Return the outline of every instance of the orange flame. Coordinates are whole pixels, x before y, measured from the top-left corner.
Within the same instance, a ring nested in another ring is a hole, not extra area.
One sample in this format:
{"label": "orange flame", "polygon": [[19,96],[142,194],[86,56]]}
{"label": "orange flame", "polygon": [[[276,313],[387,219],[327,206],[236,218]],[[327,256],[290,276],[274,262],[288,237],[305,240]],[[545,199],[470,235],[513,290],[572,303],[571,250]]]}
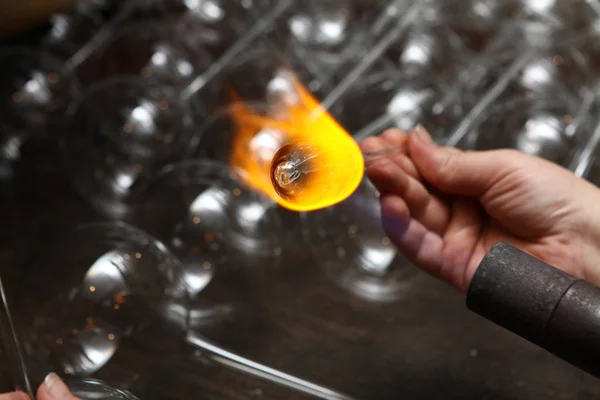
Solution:
{"label": "orange flame", "polygon": [[[283,207],[295,211],[310,211],[330,206],[342,201],[355,191],[363,177],[364,171],[364,160],[358,144],[352,138],[292,74],[281,75],[288,82],[295,93],[294,99],[279,99],[269,113],[261,113],[246,104],[235,93],[231,94],[234,105],[230,113],[235,129],[235,135],[231,159],[231,167],[242,172],[243,177],[252,188],[261,192]],[[291,198],[280,195],[272,180],[272,165],[275,155],[286,145],[293,149],[304,144],[313,152],[310,156],[311,161],[310,178],[302,183],[301,194]]]}

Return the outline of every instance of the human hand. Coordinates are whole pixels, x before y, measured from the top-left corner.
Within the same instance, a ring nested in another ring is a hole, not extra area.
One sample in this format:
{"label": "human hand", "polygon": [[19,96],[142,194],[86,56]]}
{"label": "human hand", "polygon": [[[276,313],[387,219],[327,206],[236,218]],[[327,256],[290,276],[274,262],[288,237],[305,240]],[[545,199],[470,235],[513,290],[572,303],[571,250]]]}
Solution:
{"label": "human hand", "polygon": [[[44,381],[40,386],[37,392],[37,400],[79,400],[70,391],[64,382],[55,374],[51,373],[46,377]],[[23,392],[12,392],[10,393],[0,394],[0,400],[31,400],[28,395]]]}
{"label": "human hand", "polygon": [[498,241],[504,241],[576,277],[600,286],[600,268],[597,261],[600,257],[600,190],[593,185],[554,163],[513,150],[499,150],[471,152],[436,145],[424,128],[418,127],[407,134],[398,130],[388,130],[379,137],[366,138],[360,145],[365,152],[392,146],[399,147],[403,150],[390,157],[377,160],[367,168],[367,175],[380,192],[383,227],[389,237],[410,260],[426,271],[449,283],[461,291],[466,292],[476,269],[487,251]]}

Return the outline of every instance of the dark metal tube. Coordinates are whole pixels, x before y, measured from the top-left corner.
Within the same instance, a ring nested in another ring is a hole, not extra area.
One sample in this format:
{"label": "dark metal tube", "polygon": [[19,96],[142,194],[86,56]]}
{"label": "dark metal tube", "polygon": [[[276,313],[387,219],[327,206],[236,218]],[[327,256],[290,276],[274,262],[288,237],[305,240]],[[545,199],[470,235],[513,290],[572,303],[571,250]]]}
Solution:
{"label": "dark metal tube", "polygon": [[469,287],[466,302],[468,309],[537,345],[569,363],[595,376],[600,378],[600,289],[586,281],[578,279],[512,246],[502,242],[495,245],[486,255],[480,264]]}

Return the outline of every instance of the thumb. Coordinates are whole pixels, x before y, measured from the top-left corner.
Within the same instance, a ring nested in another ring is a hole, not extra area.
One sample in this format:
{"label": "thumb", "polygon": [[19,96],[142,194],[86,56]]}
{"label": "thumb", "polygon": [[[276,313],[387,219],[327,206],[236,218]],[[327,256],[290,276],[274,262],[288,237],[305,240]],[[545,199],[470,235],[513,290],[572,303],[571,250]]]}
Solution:
{"label": "thumb", "polygon": [[65,383],[61,380],[59,376],[51,372],[45,379],[43,383],[38,390],[37,396],[39,400],[76,400],[77,398],[73,396]]}
{"label": "thumb", "polygon": [[408,144],[410,156],[422,177],[434,188],[449,194],[465,196],[480,197],[505,176],[519,168],[520,153],[515,150],[498,150],[474,152],[462,151],[455,148],[437,146],[423,127],[417,126],[409,135]]}

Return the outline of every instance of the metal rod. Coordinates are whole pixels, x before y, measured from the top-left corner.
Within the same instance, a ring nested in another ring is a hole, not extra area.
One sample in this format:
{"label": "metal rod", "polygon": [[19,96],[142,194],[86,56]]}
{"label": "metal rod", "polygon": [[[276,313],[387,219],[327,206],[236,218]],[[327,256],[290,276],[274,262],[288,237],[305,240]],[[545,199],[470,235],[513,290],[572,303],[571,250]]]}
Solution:
{"label": "metal rod", "polygon": [[212,343],[194,332],[189,332],[186,338],[186,342],[210,354],[209,358],[221,364],[287,387],[291,388],[322,399],[329,400],[353,400],[355,399],[343,394],[274,369],[239,356]]}

